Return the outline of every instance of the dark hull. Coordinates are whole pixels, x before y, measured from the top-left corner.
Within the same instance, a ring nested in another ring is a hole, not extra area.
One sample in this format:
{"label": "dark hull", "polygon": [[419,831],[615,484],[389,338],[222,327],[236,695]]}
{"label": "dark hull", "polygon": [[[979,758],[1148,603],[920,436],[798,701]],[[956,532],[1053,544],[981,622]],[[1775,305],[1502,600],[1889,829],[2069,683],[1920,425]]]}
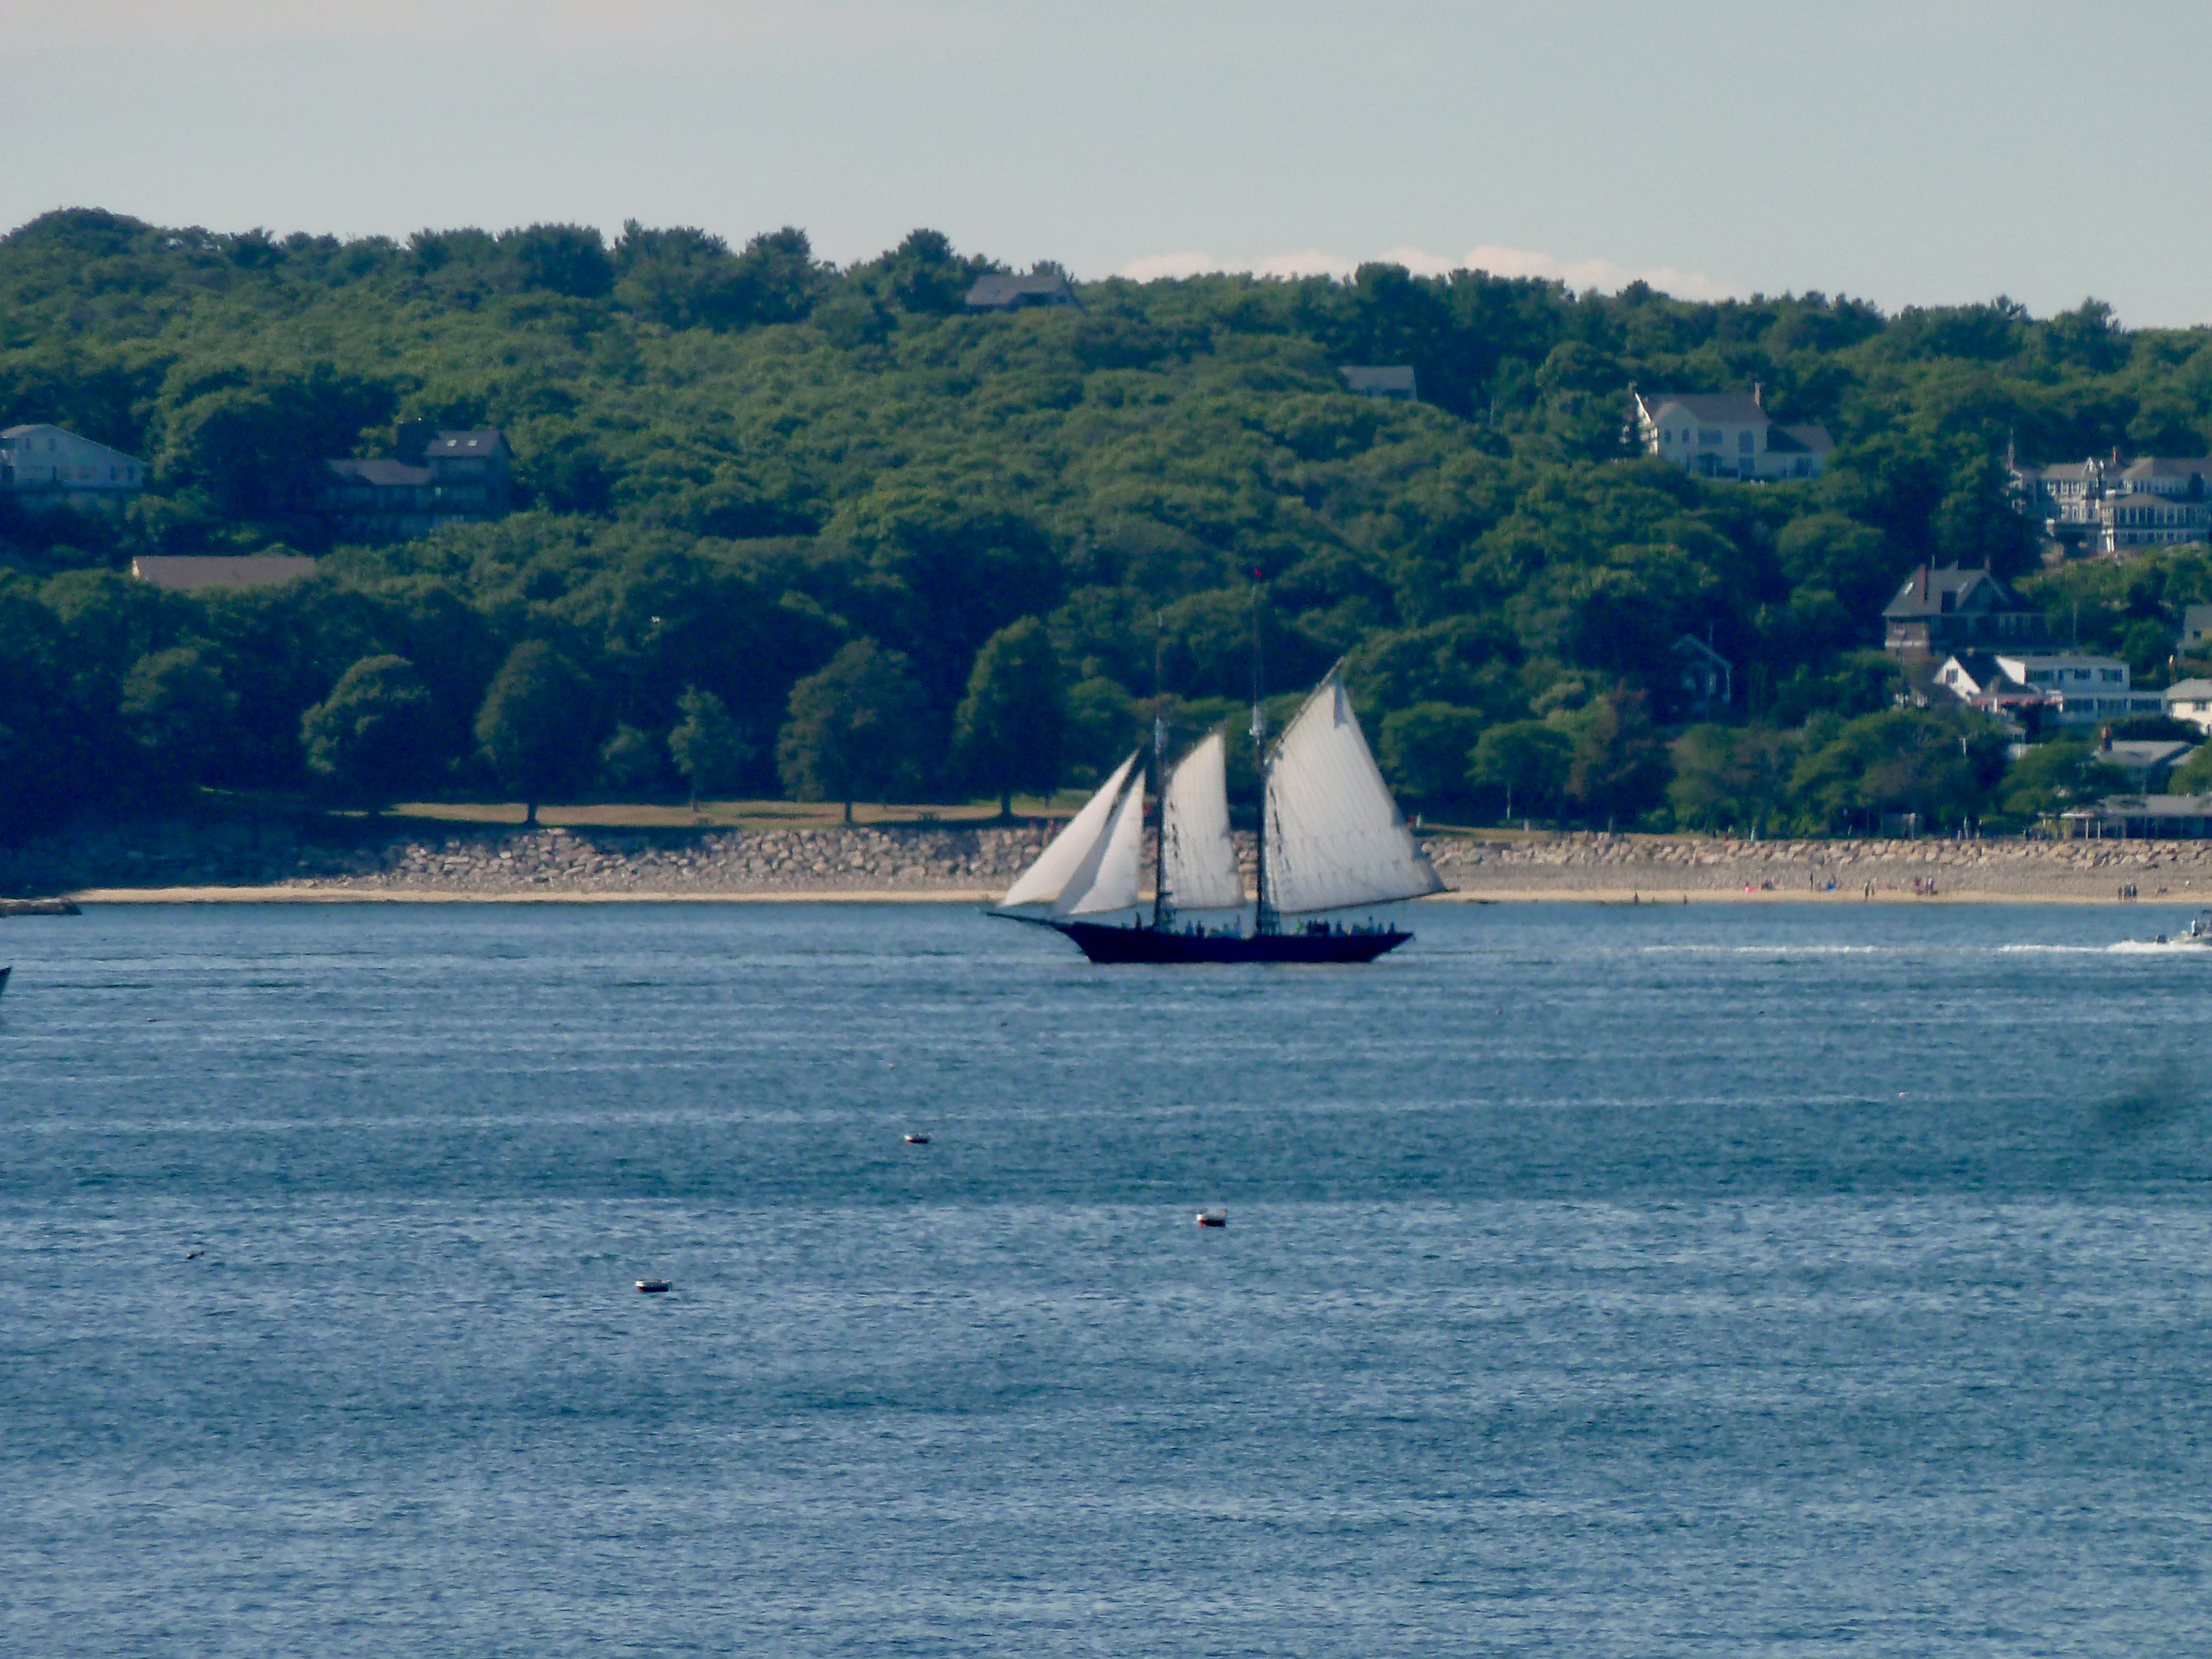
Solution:
{"label": "dark hull", "polygon": [[1091,962],[1103,963],[1200,964],[1264,963],[1323,964],[1368,963],[1412,939],[1411,933],[1398,930],[1335,933],[1281,933],[1249,937],[1193,934],[1085,922],[1054,921],[1047,923],[1078,945]]}

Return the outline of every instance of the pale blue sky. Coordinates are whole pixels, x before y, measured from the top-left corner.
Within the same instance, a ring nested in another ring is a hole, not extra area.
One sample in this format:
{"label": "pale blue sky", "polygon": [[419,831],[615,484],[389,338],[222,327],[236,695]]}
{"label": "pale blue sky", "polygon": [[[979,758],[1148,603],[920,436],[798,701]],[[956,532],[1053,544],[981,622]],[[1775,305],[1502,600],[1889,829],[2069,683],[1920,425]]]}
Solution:
{"label": "pale blue sky", "polygon": [[2212,232],[2196,169],[2212,151],[2212,7],[2152,3],[2103,5],[1571,0],[1540,5],[1133,1],[1083,7],[1012,0],[854,0],[804,7],[717,0],[79,0],[0,15],[0,225],[60,205],[101,205],[163,222],[355,234],[540,220],[699,224],[732,238],[792,222],[839,262],[871,256],[921,223],[1010,262],[1057,258],[1082,276],[1199,267],[1296,269],[1377,257],[1561,274],[1610,286],[1633,271],[1685,294],[1822,289],[1897,306],[2014,295],[2041,315],[2097,295],[2133,325],[2212,322]]}

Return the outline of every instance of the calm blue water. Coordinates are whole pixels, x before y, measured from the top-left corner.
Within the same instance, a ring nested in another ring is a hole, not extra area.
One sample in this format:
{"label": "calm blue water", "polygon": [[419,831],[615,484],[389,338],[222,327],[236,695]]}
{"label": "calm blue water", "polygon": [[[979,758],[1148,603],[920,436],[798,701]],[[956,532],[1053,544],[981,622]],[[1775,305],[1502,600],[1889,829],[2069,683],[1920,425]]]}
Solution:
{"label": "calm blue water", "polygon": [[2181,917],[2160,908],[1423,908],[1415,945],[1367,970],[1091,969],[1056,939],[949,907],[450,906],[112,908],[0,925],[0,1652],[28,1655],[2203,1654],[2212,1639],[2211,953],[2111,949]]}

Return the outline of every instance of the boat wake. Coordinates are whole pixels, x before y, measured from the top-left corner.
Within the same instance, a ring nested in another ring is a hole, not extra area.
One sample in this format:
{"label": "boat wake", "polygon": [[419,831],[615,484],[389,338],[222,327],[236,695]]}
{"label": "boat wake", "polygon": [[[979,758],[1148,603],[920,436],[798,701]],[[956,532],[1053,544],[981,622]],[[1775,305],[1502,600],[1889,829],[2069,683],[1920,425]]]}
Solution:
{"label": "boat wake", "polygon": [[2023,943],[1996,946],[1999,954],[2099,955],[2112,954],[2203,954],[2212,959],[2212,953],[2202,945],[2184,939],[2166,940],[2124,940],[2106,945],[2063,945]]}

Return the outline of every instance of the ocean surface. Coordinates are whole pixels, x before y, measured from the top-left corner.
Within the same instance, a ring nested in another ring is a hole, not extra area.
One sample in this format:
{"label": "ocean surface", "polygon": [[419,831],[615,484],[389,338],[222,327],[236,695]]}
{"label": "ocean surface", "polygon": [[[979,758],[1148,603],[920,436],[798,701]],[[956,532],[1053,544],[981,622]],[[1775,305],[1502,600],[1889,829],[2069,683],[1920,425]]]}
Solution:
{"label": "ocean surface", "polygon": [[1420,906],[1414,945],[1366,969],[1096,969],[1052,935],[939,904],[121,907],[1,923],[0,1382],[0,1651],[11,1655],[2203,1655],[2212,1644],[2212,953],[2143,943],[2186,915],[2161,906]]}

